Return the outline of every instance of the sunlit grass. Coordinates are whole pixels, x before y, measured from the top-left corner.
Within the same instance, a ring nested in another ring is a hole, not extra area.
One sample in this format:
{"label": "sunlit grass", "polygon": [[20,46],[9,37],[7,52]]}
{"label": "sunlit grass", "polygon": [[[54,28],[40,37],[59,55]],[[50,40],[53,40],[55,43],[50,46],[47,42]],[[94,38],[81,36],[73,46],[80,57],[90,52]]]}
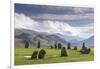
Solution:
{"label": "sunlit grass", "polygon": [[[15,65],[24,65],[35,64],[39,64],[54,63],[58,63],[67,62],[71,62],[86,61],[93,61],[94,59],[94,48],[92,48],[90,53],[88,54],[83,55],[79,52],[77,52],[81,49],[75,50],[67,50],[68,56],[69,57],[60,57],[61,50],[59,49],[49,49],[45,48],[44,50],[46,51],[46,54],[44,59],[34,59],[36,60],[32,59],[34,60],[29,60],[23,57],[26,56],[31,56],[33,52],[34,51],[39,50],[41,49],[33,48],[27,48],[29,49],[23,48],[15,48]],[[55,55],[56,55],[56,57],[52,57]]]}

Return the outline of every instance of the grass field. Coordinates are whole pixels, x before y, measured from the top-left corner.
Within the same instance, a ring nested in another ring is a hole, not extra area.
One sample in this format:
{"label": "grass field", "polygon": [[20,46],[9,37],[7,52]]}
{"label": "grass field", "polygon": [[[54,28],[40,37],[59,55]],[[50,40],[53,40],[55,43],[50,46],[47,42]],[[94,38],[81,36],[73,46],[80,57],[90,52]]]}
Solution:
{"label": "grass field", "polygon": [[[36,64],[40,64],[53,63],[57,63],[68,62],[72,62],[87,61],[93,61],[94,59],[94,48],[92,48],[90,54],[86,54],[82,55],[79,51],[78,53],[78,50],[67,50],[69,56],[67,57],[60,57],[61,50],[57,49],[49,49],[45,48],[44,50],[45,50],[47,54],[46,54],[44,59],[34,59],[36,60],[32,59],[34,60],[29,60],[24,57],[25,56],[31,56],[33,52],[34,51],[39,50],[41,49],[33,48],[27,48],[29,49],[21,48],[15,48],[15,65],[23,65]],[[55,55],[58,55],[56,57],[52,57]]]}

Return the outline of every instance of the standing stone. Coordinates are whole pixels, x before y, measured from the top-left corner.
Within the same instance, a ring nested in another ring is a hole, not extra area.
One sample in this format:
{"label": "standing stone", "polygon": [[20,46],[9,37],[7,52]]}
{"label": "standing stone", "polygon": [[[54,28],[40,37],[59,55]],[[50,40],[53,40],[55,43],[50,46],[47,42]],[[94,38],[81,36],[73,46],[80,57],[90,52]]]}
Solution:
{"label": "standing stone", "polygon": [[52,50],[53,48],[52,44],[51,46],[50,46]]}
{"label": "standing stone", "polygon": [[57,47],[57,43],[55,43],[55,50]]}
{"label": "standing stone", "polygon": [[80,52],[83,54],[89,54],[91,50],[91,49],[86,47],[85,44],[86,43],[83,43],[82,48],[82,50]]}
{"label": "standing stone", "polygon": [[85,54],[89,54],[91,50],[90,48],[88,49],[82,50],[82,52],[80,53]]}
{"label": "standing stone", "polygon": [[77,50],[77,46],[76,47],[75,45],[74,50]]}
{"label": "standing stone", "polygon": [[46,51],[43,49],[42,48],[39,52],[38,57],[39,59],[43,59],[45,57]]}
{"label": "standing stone", "polygon": [[37,59],[37,57],[38,51],[35,51],[32,53],[31,60],[33,59]]}
{"label": "standing stone", "polygon": [[90,47],[88,50],[87,48],[87,53],[88,55],[91,51]]}
{"label": "standing stone", "polygon": [[88,49],[85,47],[85,43],[84,42],[82,46],[82,50]]}
{"label": "standing stone", "polygon": [[25,48],[29,48],[29,43],[30,42],[26,41],[25,46]]}
{"label": "standing stone", "polygon": [[67,49],[71,49],[71,43],[69,42],[67,46]]}
{"label": "standing stone", "polygon": [[64,46],[61,50],[61,57],[68,56],[67,52],[66,51],[65,47]]}
{"label": "standing stone", "polygon": [[61,49],[62,47],[61,43],[58,43],[58,49]]}
{"label": "standing stone", "polygon": [[40,48],[40,41],[38,41],[37,48]]}

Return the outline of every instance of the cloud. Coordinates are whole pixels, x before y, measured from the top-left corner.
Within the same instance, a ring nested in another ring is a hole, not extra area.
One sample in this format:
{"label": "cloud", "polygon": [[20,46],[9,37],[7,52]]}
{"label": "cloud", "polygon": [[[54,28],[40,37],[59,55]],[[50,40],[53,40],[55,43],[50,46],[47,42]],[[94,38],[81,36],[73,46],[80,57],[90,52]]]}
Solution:
{"label": "cloud", "polygon": [[93,8],[79,7],[75,7],[61,6],[55,6],[43,5],[39,5],[25,4],[15,4],[15,12],[17,13],[21,13],[30,17],[31,15],[31,18],[35,19],[50,20],[60,20],[58,21],[62,20],[60,21],[67,20],[81,20],[84,19],[82,20],[87,19],[94,19],[94,15],[93,12],[94,14],[94,9]]}
{"label": "cloud", "polygon": [[32,15],[31,18],[36,19],[49,20],[57,20],[61,21],[68,20],[80,20],[89,19],[93,19],[94,17],[94,15],[92,14],[83,14],[85,15],[81,14],[80,15],[74,14],[75,15],[71,14],[70,15],[66,14],[62,15],[52,14],[38,14],[36,15]]}
{"label": "cloud", "polygon": [[15,13],[15,28],[21,28],[28,29],[32,29],[32,27],[33,25],[35,29],[35,25],[36,27],[38,23],[36,23],[38,22],[28,17],[23,14],[21,14]]}
{"label": "cloud", "polygon": [[89,34],[89,31],[93,31],[94,27],[93,23],[90,23],[86,25],[80,26],[75,27],[68,24],[67,22],[57,21],[50,20],[38,21],[28,16],[26,16],[23,14],[15,13],[15,29],[26,29],[33,30],[41,32],[47,32],[51,34],[58,33],[62,34],[63,35],[69,35],[70,32],[70,35],[75,36],[79,36],[85,38],[83,37],[87,37],[92,36],[90,35],[94,33],[93,32]]}
{"label": "cloud", "polygon": [[93,35],[94,35],[94,24],[93,23],[89,23],[89,24],[77,27],[75,27],[75,30],[79,32],[78,33],[77,32],[78,36],[85,38],[89,37]]}
{"label": "cloud", "polygon": [[93,8],[80,7],[76,7],[62,6],[57,6],[43,5],[39,5],[25,4],[15,4],[15,12],[23,13],[28,15],[37,14],[44,14],[42,13],[51,14],[80,14],[93,13],[94,9],[93,11]]}

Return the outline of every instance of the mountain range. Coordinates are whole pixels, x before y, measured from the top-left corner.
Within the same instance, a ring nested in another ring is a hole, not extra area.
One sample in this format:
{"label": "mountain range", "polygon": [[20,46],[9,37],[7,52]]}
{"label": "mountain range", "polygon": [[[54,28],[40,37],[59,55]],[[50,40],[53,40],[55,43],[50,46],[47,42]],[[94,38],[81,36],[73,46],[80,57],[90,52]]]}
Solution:
{"label": "mountain range", "polygon": [[65,36],[58,33],[54,34],[50,34],[46,32],[40,32],[31,30],[23,29],[15,29],[15,47],[24,47],[26,41],[28,41],[30,43],[30,47],[36,47],[37,46],[37,42],[40,41],[41,42],[41,46],[44,47],[50,47],[50,46],[55,44],[56,43],[62,43],[63,46],[67,46],[67,43],[70,42],[71,42],[72,46],[78,45],[76,46],[81,46],[83,42],[85,42],[87,46],[92,47],[94,46],[94,36],[92,36],[84,40],[83,40],[79,37],[72,36],[68,35],[70,36]]}

